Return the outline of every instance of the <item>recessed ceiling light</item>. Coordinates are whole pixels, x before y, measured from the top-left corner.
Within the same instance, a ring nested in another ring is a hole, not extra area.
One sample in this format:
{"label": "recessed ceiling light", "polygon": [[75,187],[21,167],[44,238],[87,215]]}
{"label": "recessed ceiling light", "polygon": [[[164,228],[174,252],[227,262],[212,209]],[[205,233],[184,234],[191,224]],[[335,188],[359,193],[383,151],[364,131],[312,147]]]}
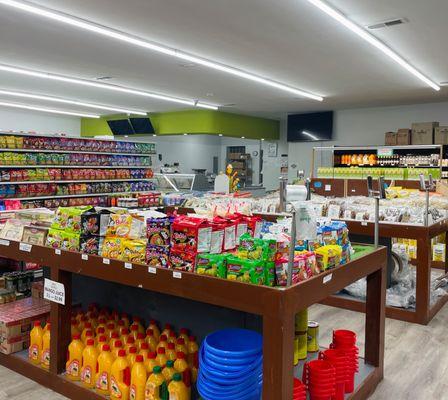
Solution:
{"label": "recessed ceiling light", "polygon": [[151,136],[155,137],[158,135],[154,134]]}
{"label": "recessed ceiling light", "polygon": [[88,114],[73,112],[64,111],[34,106],[19,104],[0,101],[0,106],[16,108],[29,110],[38,111],[57,114],[75,116],[89,118],[95,118],[97,119],[101,117],[97,115]]}
{"label": "recessed ceiling light", "polygon": [[147,114],[146,112],[142,111],[131,110],[122,108],[109,106],[99,105],[91,103],[83,102],[73,100],[63,99],[51,96],[47,96],[20,92],[4,90],[0,89],[0,95],[3,95],[17,97],[28,98],[47,101],[68,104],[75,105],[83,107],[99,109],[118,112],[128,114],[132,114],[146,116]]}
{"label": "recessed ceiling light", "polygon": [[240,138],[245,139],[245,137],[243,136]]}
{"label": "recessed ceiling light", "polygon": [[434,82],[420,72],[390,48],[374,36],[350,20],[340,12],[323,1],[321,0],[308,0],[308,2],[315,6],[337,21],[363,39],[381,51],[409,72],[429,86],[433,88],[434,90],[439,91],[440,87]]}
{"label": "recessed ceiling light", "polygon": [[189,134],[185,133],[182,135],[186,136]]}
{"label": "recessed ceiling light", "polygon": [[224,134],[219,134],[220,137],[224,136],[222,135]]}
{"label": "recessed ceiling light", "polygon": [[128,135],[124,135],[125,139],[126,138],[130,137]]}
{"label": "recessed ceiling light", "polygon": [[[36,71],[8,65],[0,64],[0,71],[8,72],[40,78],[64,82],[74,84],[98,88],[124,93],[162,100],[197,107],[217,110],[218,106],[201,103],[192,100],[188,100],[166,95],[143,91],[139,90],[111,84],[76,78],[68,77],[61,75]],[[0,3],[4,0],[0,0]]]}
{"label": "recessed ceiling light", "polygon": [[264,141],[266,139],[262,138],[261,137],[261,141]]}
{"label": "recessed ceiling light", "polygon": [[223,72],[258,83],[301,96],[307,97],[318,101],[322,101],[323,97],[288,85],[241,70],[237,68],[192,55],[177,49],[153,42],[106,27],[92,22],[41,6],[14,0],[0,0],[0,4],[12,7],[32,14],[37,15],[101,35],[123,42],[184,60],[190,63],[197,64],[219,71]]}

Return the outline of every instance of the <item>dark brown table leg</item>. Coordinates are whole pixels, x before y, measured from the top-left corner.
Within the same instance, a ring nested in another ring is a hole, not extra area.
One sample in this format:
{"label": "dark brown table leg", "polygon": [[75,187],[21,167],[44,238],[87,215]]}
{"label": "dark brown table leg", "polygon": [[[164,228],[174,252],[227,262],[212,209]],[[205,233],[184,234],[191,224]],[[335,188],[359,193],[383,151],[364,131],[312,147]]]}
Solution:
{"label": "dark brown table leg", "polygon": [[282,319],[283,315],[279,312],[279,317],[263,317],[263,399],[268,400],[290,400],[293,396],[293,384],[294,320],[294,316],[290,314],[290,318]]}
{"label": "dark brown table leg", "polygon": [[385,324],[385,309],[386,287],[386,264],[384,264],[382,269],[375,272],[367,276],[366,312],[365,337],[365,359],[367,363],[379,368],[381,375],[381,379],[383,376],[384,354]]}
{"label": "dark brown table leg", "polygon": [[51,303],[50,318],[51,316],[51,356],[50,371],[54,374],[59,374],[66,370],[65,368],[67,349],[71,339],[71,323],[72,287],[72,274],[69,272],[63,271],[55,267],[51,267],[51,279],[60,283],[64,284],[65,290],[65,305],[61,305],[56,303]]}
{"label": "dark brown table leg", "polygon": [[417,322],[426,325],[428,322],[430,307],[430,293],[431,271],[431,240],[427,237],[417,239],[417,255],[416,278],[416,306]]}

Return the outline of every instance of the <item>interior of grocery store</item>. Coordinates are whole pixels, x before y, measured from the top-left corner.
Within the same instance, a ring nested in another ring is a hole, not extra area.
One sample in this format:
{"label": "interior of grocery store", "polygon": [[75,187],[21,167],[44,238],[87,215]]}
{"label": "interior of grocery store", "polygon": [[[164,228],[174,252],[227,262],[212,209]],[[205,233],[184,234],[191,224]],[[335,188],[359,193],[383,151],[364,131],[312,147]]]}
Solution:
{"label": "interior of grocery store", "polygon": [[448,4],[439,1],[393,0],[281,0],[171,1],[63,0],[0,0],[0,399],[91,400],[411,400],[448,399],[445,375],[448,358],[445,335],[448,318],[448,99],[444,36]]}

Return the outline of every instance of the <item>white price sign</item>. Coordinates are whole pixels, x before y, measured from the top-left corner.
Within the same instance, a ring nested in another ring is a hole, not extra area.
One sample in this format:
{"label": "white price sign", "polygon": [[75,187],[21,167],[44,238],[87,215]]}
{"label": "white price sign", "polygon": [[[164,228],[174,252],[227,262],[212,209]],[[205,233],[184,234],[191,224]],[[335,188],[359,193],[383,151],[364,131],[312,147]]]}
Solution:
{"label": "white price sign", "polygon": [[10,241],[9,240],[1,239],[0,240],[0,245],[4,246],[8,246],[10,245]]}
{"label": "white price sign", "polygon": [[19,245],[19,249],[22,251],[27,252],[31,252],[32,248],[32,245],[30,244],[21,242]]}
{"label": "white price sign", "polygon": [[126,262],[124,265],[126,269],[131,269],[132,271],[133,267],[132,263],[130,263]]}
{"label": "white price sign", "polygon": [[152,274],[157,274],[157,269],[154,267],[148,267],[148,272]]}
{"label": "white price sign", "polygon": [[178,271],[173,271],[173,278],[180,279],[182,279],[182,273]]}
{"label": "white price sign", "polygon": [[60,304],[65,305],[65,289],[64,285],[58,282],[45,278],[44,283],[44,298],[50,301]]}

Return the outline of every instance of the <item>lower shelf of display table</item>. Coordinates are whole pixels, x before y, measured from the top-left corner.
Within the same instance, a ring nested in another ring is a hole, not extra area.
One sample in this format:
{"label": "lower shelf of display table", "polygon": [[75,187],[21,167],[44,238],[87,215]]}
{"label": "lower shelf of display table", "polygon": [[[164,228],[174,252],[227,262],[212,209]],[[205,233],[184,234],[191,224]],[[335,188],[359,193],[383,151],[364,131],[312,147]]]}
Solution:
{"label": "lower shelf of display table", "polygon": [[[375,371],[375,367],[369,364],[365,363],[364,359],[360,357],[359,360],[359,372],[355,376],[355,389],[354,394],[362,385]],[[318,358],[318,352],[313,353],[308,353],[307,359],[299,361],[298,365],[294,367],[294,376],[302,381],[303,368],[305,363],[308,361],[314,360]],[[347,400],[351,398],[352,394],[347,394],[345,397]],[[326,348],[321,348],[322,352]],[[307,398],[309,399],[309,394]]]}

